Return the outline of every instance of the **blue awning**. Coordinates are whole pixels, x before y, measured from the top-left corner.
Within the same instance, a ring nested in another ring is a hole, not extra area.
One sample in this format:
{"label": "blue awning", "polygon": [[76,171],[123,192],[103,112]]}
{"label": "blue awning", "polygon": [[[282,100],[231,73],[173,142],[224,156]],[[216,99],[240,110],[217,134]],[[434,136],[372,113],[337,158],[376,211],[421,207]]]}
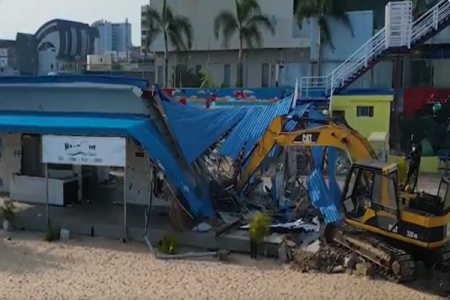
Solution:
{"label": "blue awning", "polygon": [[63,75],[59,76],[0,76],[0,85],[31,85],[54,84],[79,84],[84,83],[91,84],[114,85],[125,85],[137,87],[142,89],[147,87],[149,83],[145,79],[129,77],[109,76],[87,75]]}
{"label": "blue awning", "polygon": [[0,115],[0,131],[7,132],[37,134],[74,135],[97,136],[127,136],[132,137],[138,141],[146,150],[151,158],[159,163],[163,167],[168,181],[183,195],[186,202],[181,204],[194,216],[202,215],[206,217],[213,217],[214,213],[212,202],[208,194],[201,194],[190,174],[186,174],[171,154],[170,149],[163,143],[163,138],[152,121],[147,118],[128,118],[124,117],[118,118],[109,117],[77,116],[34,115],[20,114],[12,115]]}

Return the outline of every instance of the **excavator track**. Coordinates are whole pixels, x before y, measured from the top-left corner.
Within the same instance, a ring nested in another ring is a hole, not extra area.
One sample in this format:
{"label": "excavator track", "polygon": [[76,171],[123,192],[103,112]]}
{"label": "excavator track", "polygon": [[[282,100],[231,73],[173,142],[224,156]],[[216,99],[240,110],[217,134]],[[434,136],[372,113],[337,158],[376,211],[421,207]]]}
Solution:
{"label": "excavator track", "polygon": [[450,242],[447,242],[440,250],[441,261],[440,262],[437,267],[439,270],[445,273],[449,273],[450,271]]}
{"label": "excavator track", "polygon": [[416,280],[416,267],[414,258],[409,254],[403,250],[395,247],[386,242],[383,238],[380,238],[373,234],[348,225],[348,224],[337,225],[327,226],[325,233],[325,238],[327,243],[331,243],[347,250],[349,254],[356,253],[362,259],[368,262],[376,269],[378,274],[390,281],[398,283],[404,283]]}

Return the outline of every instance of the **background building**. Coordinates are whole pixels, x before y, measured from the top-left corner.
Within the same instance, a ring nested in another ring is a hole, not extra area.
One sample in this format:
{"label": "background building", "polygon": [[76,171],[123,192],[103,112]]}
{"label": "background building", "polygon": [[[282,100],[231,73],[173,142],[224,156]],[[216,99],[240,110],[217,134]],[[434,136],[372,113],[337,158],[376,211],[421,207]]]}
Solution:
{"label": "background building", "polygon": [[13,76],[18,75],[17,66],[16,54],[15,49],[15,41],[11,40],[0,40],[0,76]]}
{"label": "background building", "polygon": [[125,52],[129,51],[132,47],[132,30],[131,25],[127,18],[124,23],[112,23],[105,20],[100,20],[95,22],[90,26],[98,29],[99,35],[99,42],[97,46],[96,44],[95,54],[102,54],[106,52]]}
{"label": "background building", "polygon": [[44,24],[33,34],[17,33],[15,46],[17,61],[17,67],[21,75],[45,75],[51,72],[70,71],[81,70],[86,60],[88,54],[93,53],[95,41],[99,38],[98,30],[84,23],[58,19],[54,19]]}
{"label": "background building", "polygon": [[[263,31],[263,47],[258,49],[245,50],[243,85],[249,87],[261,87],[274,86],[276,81],[283,86],[294,86],[296,78],[304,76],[316,76],[318,72],[318,26],[314,21],[306,22],[300,31],[294,13],[294,0],[288,0],[280,6],[277,1],[269,0],[258,0],[263,14],[267,14],[276,24],[276,35],[271,35],[268,31]],[[222,10],[229,9],[234,10],[234,1],[225,2],[218,0],[168,0],[175,14],[187,16],[192,23],[194,39],[192,50],[179,53],[173,51],[172,45],[169,45],[169,82],[173,87],[174,66],[181,64],[186,65],[195,72],[199,70],[207,70],[214,78],[216,84],[224,84],[231,87],[235,85],[237,77],[238,49],[239,42],[236,34],[232,37],[228,48],[224,48],[222,40],[214,38],[213,27],[214,19]],[[339,21],[331,21],[332,32],[335,49],[328,45],[323,46],[323,54],[322,74],[327,74],[333,70],[350,56],[374,34],[374,25],[373,12],[369,11],[348,12],[353,29],[353,33]],[[164,43],[162,35],[150,45],[150,51],[155,52],[156,81],[162,84],[163,80],[164,61],[163,57]],[[377,67],[355,83],[355,87],[367,87],[374,83],[378,85],[391,84],[389,76],[372,76],[372,73],[385,72],[382,62]],[[141,42],[144,46],[147,35],[147,27],[145,14],[146,6],[141,6]],[[163,0],[151,0],[151,6],[160,11],[162,7]]]}

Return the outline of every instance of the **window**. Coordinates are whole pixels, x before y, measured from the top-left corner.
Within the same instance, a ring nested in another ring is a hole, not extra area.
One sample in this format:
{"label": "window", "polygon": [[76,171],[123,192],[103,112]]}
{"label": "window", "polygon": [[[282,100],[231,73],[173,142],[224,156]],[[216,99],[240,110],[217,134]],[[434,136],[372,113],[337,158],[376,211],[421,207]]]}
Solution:
{"label": "window", "polygon": [[227,86],[225,87],[230,87],[231,85],[231,69],[230,64],[225,64],[224,67],[224,74],[223,79],[224,77],[224,84]]}
{"label": "window", "polygon": [[54,65],[53,64],[50,64],[50,67],[53,71]]}
{"label": "window", "polygon": [[164,73],[163,66],[158,66],[157,73],[157,82],[160,86],[161,85],[164,83],[164,79],[163,79],[164,74],[162,73]]}
{"label": "window", "polygon": [[380,175],[376,175],[373,177],[372,198],[374,203],[381,205],[383,205],[382,198],[382,178],[384,178]]}
{"label": "window", "polygon": [[343,110],[333,110],[332,112],[332,116],[337,118],[341,118],[345,119],[345,111]]}
{"label": "window", "polygon": [[198,75],[200,72],[202,67],[200,66],[202,65],[196,65],[195,70],[196,74]]}
{"label": "window", "polygon": [[267,63],[263,63],[262,65],[261,82],[261,86],[264,87],[268,87],[269,85],[269,64]]}
{"label": "window", "polygon": [[356,181],[356,179],[358,175],[358,169],[353,168],[351,171],[351,175],[349,178],[348,184],[348,188],[346,192],[346,199],[351,197],[352,196]]}
{"label": "window", "polygon": [[397,175],[397,171],[394,172],[388,175],[388,177],[383,178],[387,178],[388,184],[388,196],[389,206],[392,208],[397,209],[398,205],[398,192]]}
{"label": "window", "polygon": [[372,106],[357,106],[357,116],[360,117],[373,117],[374,115],[374,107]]}

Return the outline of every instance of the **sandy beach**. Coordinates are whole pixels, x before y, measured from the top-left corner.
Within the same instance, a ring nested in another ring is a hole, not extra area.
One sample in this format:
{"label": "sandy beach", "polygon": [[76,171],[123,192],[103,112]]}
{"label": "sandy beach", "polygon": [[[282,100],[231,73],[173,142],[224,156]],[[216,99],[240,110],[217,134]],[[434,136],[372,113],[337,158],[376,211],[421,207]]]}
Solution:
{"label": "sandy beach", "polygon": [[49,243],[43,241],[43,235],[39,233],[13,232],[9,241],[4,233],[0,233],[0,299],[16,300],[23,299],[46,299],[50,300],[79,299],[111,300],[116,299],[167,299],[188,300],[243,299],[310,300],[331,299],[338,300],[357,299],[361,300],[378,299],[441,299],[436,296],[382,280],[373,280],[345,274],[334,275],[316,274],[303,274],[275,261],[267,260],[255,261],[240,255],[232,255],[231,262],[224,263],[213,261],[162,261],[152,257],[145,245],[140,243],[131,243],[123,244],[118,241],[85,237],[63,242]]}

